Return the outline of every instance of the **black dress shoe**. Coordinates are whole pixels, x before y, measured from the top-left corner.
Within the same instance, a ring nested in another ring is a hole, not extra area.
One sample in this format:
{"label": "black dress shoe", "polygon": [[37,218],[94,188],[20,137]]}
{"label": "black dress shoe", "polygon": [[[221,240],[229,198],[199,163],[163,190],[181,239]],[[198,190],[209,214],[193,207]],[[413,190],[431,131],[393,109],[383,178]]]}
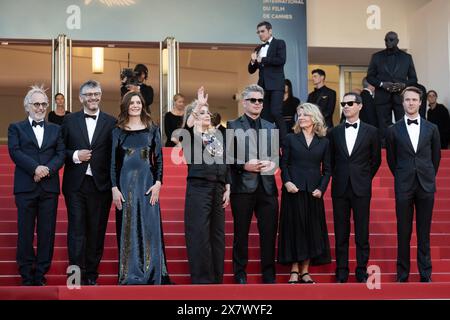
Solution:
{"label": "black dress shoe", "polygon": [[426,282],[424,283],[432,282],[431,277],[422,277],[421,275],[420,280],[420,282]]}
{"label": "black dress shoe", "polygon": [[21,286],[32,286],[34,285],[34,281],[30,280],[22,280],[21,284],[23,285]]}
{"label": "black dress shoe", "polygon": [[365,276],[357,277],[356,278],[358,283],[367,283],[368,277],[366,274]]}
{"label": "black dress shoe", "polygon": [[336,281],[336,283],[347,283],[347,279],[341,279],[337,278]]}
{"label": "black dress shoe", "polygon": [[396,282],[403,283],[404,283],[408,282],[408,278],[397,278]]}
{"label": "black dress shoe", "polygon": [[86,285],[91,286],[97,286],[97,283],[95,279],[87,279],[86,284]]}
{"label": "black dress shoe", "polygon": [[247,284],[247,279],[244,277],[239,277],[235,278],[236,285],[237,284]]}
{"label": "black dress shoe", "polygon": [[274,279],[267,279],[262,281],[264,282],[262,283],[267,284],[275,284],[276,282],[276,280]]}
{"label": "black dress shoe", "polygon": [[45,278],[43,278],[35,280],[34,285],[37,286],[46,286],[47,284],[47,282]]}

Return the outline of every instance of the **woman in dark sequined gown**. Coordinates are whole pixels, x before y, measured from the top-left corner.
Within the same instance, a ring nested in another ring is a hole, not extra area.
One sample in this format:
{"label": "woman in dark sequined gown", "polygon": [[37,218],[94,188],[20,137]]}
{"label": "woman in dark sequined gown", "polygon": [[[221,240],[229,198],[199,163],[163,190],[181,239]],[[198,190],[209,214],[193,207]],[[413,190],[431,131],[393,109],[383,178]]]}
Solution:
{"label": "woman in dark sequined gown", "polygon": [[112,184],[113,200],[116,207],[116,223],[119,251],[119,285],[160,284],[170,283],[166,264],[159,201],[159,196],[162,180],[163,162],[160,132],[158,127],[152,123],[148,110],[140,93],[134,92],[129,92],[123,98],[117,127],[113,132],[111,175]]}

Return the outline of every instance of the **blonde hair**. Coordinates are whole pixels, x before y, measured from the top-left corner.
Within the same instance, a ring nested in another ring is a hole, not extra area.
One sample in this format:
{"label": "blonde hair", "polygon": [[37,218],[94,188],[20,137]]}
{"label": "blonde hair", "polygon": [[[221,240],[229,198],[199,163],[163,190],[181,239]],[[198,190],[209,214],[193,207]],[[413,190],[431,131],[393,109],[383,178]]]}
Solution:
{"label": "blonde hair", "polygon": [[[313,130],[316,135],[320,137],[326,136],[327,130],[324,120],[324,118],[318,106],[314,104],[310,103],[303,103],[298,106],[296,110],[297,114],[301,108],[306,115],[310,115],[313,123]],[[300,133],[302,130],[297,120],[293,128],[294,133]]]}
{"label": "blonde hair", "polygon": [[[185,127],[188,119],[191,114],[196,107],[198,103],[198,101],[197,99],[193,101],[188,105],[186,106],[185,113],[183,118],[183,122],[182,127],[183,129]],[[207,129],[209,133],[211,133],[215,132],[215,128],[212,124],[212,120],[211,123]],[[206,106],[208,109],[209,112],[209,105],[207,104],[203,106]]]}

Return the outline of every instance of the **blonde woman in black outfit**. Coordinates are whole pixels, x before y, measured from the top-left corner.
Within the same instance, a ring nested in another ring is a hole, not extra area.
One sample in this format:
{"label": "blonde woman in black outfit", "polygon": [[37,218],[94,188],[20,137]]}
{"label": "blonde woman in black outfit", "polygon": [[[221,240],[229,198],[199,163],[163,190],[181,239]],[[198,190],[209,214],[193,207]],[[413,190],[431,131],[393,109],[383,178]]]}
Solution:
{"label": "blonde woman in black outfit", "polygon": [[325,137],[326,129],[323,116],[316,105],[309,103],[304,103],[299,106],[297,110],[298,119],[294,127],[294,133],[287,136],[280,164],[283,184],[281,204],[280,227],[278,249],[278,262],[282,264],[291,265],[291,275],[288,283],[315,283],[309,273],[309,265],[319,265],[326,264],[331,262],[330,248],[326,223],[323,196],[327,188],[331,174],[329,140]]}
{"label": "blonde woman in black outfit", "polygon": [[167,139],[164,147],[173,147],[180,142],[174,137],[172,137],[172,133],[177,129],[181,128],[183,124],[183,119],[185,112],[185,97],[179,93],[173,96],[173,106],[172,110],[166,113],[164,117],[164,131]]}

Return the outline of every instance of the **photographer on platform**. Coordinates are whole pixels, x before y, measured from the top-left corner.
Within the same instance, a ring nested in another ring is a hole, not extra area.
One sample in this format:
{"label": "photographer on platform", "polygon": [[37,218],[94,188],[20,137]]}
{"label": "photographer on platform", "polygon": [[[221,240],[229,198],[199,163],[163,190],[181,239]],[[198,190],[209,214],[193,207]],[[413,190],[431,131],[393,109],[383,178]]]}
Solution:
{"label": "photographer on platform", "polygon": [[132,91],[140,93],[143,97],[145,101],[145,105],[150,108],[153,101],[153,97],[154,95],[152,86],[144,84],[148,77],[148,68],[143,64],[137,64],[133,70],[129,69],[124,69],[121,74],[121,80],[122,84],[121,89],[121,97],[123,97],[127,92]]}

